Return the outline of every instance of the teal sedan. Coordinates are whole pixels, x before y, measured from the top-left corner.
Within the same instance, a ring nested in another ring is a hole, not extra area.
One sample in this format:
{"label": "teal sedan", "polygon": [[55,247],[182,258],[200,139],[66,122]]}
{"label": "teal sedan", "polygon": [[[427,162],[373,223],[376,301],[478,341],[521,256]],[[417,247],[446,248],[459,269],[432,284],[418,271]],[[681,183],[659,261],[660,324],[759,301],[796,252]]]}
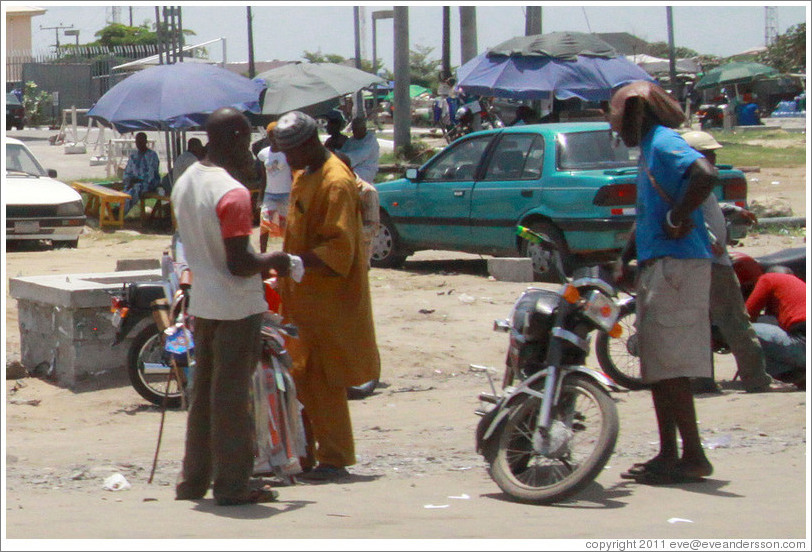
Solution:
{"label": "teal sedan", "polygon": [[[555,242],[568,269],[581,260],[601,261],[614,257],[626,242],[635,216],[637,154],[614,138],[606,122],[578,122],[507,127],[468,134],[451,144],[418,169],[409,169],[403,179],[377,184],[381,209],[381,227],[373,245],[372,264],[377,267],[398,267],[414,252],[428,249],[457,251],[498,256],[530,256],[536,277],[545,279],[552,263],[548,252],[517,237],[515,227],[521,225],[543,234]],[[734,201],[743,207],[746,197],[746,182],[742,173],[726,168],[720,172],[726,182],[716,192],[721,201]]]}

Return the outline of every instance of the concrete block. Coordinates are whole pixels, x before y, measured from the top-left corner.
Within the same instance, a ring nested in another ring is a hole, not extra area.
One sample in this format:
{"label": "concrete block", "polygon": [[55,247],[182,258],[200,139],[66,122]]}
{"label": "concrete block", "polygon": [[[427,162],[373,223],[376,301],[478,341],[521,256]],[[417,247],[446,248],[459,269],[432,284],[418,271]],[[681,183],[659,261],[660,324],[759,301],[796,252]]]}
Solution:
{"label": "concrete block", "polygon": [[488,258],[487,265],[489,275],[500,281],[523,282],[533,282],[534,280],[531,258],[523,257],[521,258]]}
{"label": "concrete block", "polygon": [[160,269],[160,260],[153,258],[148,258],[144,259],[121,259],[116,262],[116,272],[125,271],[143,270]]}
{"label": "concrete block", "polygon": [[30,371],[44,362],[53,368],[53,376],[59,386],[71,387],[84,376],[121,369],[126,365],[126,357],[132,338],[140,328],[134,328],[130,338],[113,347],[115,334],[109,309],[111,294],[120,290],[125,282],[161,280],[161,270],[138,270],[112,273],[79,274],[34,276],[10,279],[9,294],[18,301],[18,311],[22,364]]}

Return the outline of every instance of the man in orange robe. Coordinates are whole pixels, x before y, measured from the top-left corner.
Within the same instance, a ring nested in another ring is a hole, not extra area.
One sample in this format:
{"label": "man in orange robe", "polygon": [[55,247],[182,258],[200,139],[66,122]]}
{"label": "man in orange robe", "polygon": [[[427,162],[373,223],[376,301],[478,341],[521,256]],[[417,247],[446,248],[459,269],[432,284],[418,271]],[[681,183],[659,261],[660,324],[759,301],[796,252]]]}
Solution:
{"label": "man in orange robe", "polygon": [[380,377],[380,364],[373,323],[366,257],[363,246],[361,204],[353,173],[345,164],[326,149],[319,140],[315,121],[303,112],[291,112],[281,117],[274,132],[278,148],[285,153],[289,165],[296,174],[291,191],[283,251],[301,257],[306,271],[298,284],[291,278],[281,278],[282,315],[298,327],[301,337],[288,343],[293,360],[292,374],[310,426],[309,439],[318,465],[301,476],[306,480],[329,481],[348,475],[345,467],[356,462],[346,388]]}

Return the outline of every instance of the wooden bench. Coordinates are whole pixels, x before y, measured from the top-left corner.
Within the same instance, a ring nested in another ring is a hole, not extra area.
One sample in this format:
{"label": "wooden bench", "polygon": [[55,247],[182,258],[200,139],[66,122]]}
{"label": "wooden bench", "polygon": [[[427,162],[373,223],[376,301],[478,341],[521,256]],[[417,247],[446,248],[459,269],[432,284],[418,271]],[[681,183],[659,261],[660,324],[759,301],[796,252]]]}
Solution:
{"label": "wooden bench", "polygon": [[[128,194],[102,185],[91,183],[74,181],[70,185],[80,193],[87,194],[87,199],[85,203],[85,214],[89,216],[97,216],[99,221],[99,227],[102,229],[109,226],[123,228],[124,224],[124,208],[126,200],[132,197]],[[116,205],[118,208],[116,213],[114,208]]]}
{"label": "wooden bench", "polygon": [[[158,218],[171,219],[173,229],[177,228],[173,210],[172,211],[170,195],[162,195],[152,192],[141,194],[139,201],[141,216],[141,223],[145,224]],[[148,215],[146,211],[146,200],[154,200],[153,208]]]}

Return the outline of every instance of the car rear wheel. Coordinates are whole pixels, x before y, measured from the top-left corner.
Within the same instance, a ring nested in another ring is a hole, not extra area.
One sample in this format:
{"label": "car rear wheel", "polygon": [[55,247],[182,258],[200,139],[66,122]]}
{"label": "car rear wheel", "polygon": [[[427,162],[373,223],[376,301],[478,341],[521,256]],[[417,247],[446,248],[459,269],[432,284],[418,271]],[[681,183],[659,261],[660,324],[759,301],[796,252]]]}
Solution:
{"label": "car rear wheel", "polygon": [[381,268],[396,268],[401,267],[407,256],[400,248],[397,232],[389,216],[385,213],[381,213],[379,230],[373,241],[373,250],[371,258],[371,266]]}
{"label": "car rear wheel", "polygon": [[[557,274],[553,265],[555,253],[522,239],[521,254],[531,258],[534,277],[535,281],[557,281]],[[552,224],[545,222],[533,222],[526,225],[530,230],[546,236],[556,244],[565,272],[569,272],[571,263],[568,247],[561,232]]]}

